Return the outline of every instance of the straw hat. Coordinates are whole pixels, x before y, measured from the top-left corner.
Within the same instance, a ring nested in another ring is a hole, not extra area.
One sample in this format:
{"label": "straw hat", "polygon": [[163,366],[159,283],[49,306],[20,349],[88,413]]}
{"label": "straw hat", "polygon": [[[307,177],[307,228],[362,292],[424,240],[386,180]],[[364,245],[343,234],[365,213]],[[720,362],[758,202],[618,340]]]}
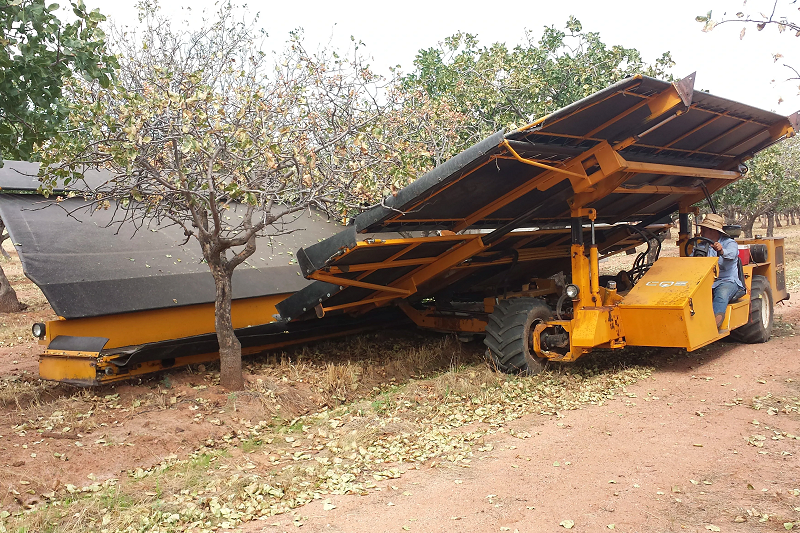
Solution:
{"label": "straw hat", "polygon": [[724,220],[723,216],[714,213],[710,213],[705,216],[703,220],[699,225],[699,226],[708,228],[719,232],[723,234],[726,234],[724,230],[723,231]]}

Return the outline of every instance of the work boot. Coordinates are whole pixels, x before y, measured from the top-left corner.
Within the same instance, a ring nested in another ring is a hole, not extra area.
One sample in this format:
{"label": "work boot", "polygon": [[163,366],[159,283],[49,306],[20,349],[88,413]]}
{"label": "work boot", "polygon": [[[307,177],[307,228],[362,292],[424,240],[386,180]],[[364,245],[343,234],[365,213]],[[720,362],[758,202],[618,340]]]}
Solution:
{"label": "work boot", "polygon": [[724,314],[717,314],[715,316],[717,328],[719,329],[724,319]]}

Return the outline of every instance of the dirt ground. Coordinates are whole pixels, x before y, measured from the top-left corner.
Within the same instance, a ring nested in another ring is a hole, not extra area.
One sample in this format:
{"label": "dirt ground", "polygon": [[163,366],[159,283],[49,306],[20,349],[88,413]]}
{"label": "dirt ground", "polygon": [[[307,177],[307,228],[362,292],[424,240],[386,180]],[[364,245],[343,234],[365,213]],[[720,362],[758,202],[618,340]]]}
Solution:
{"label": "dirt ground", "polygon": [[[774,337],[764,346],[721,342],[693,353],[669,349],[627,349],[624,354],[601,354],[533,377],[506,377],[493,372],[482,362],[482,345],[414,331],[387,331],[250,358],[246,370],[248,389],[231,395],[219,387],[216,366],[195,366],[112,386],[84,390],[37,380],[37,358],[40,348],[29,338],[30,323],[55,318],[38,289],[23,276],[18,262],[3,262],[4,269],[29,309],[0,319],[0,532],[7,531],[296,531],[563,531],[800,531],[800,345],[794,335],[800,324],[800,304],[790,301],[777,305]],[[787,253],[792,290],[797,252]]]}
{"label": "dirt ground", "polygon": [[[623,394],[608,403],[551,416],[529,415],[519,419],[489,440],[469,465],[430,465],[408,468],[402,478],[381,483],[366,496],[338,496],[303,507],[304,530],[339,532],[414,531],[507,531],[530,532],[563,530],[651,532],[680,531],[782,531],[800,527],[800,399],[800,345],[787,326],[780,335],[764,347],[722,343],[688,356],[665,350],[655,356],[653,376],[626,388]],[[800,307],[791,303],[780,309],[784,325],[798,325]],[[285,530],[288,521],[276,521],[271,525],[251,524],[243,529],[252,532]]]}

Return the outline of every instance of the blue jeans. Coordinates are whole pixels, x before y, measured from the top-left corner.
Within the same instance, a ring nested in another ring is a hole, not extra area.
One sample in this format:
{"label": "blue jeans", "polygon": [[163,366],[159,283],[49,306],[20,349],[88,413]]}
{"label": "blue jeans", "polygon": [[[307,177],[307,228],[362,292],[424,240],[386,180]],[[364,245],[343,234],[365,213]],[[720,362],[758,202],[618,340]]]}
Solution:
{"label": "blue jeans", "polygon": [[715,315],[725,314],[726,308],[729,303],[734,301],[745,294],[745,290],[739,288],[736,283],[728,281],[723,281],[718,284],[718,286],[712,289],[712,293],[713,311]]}

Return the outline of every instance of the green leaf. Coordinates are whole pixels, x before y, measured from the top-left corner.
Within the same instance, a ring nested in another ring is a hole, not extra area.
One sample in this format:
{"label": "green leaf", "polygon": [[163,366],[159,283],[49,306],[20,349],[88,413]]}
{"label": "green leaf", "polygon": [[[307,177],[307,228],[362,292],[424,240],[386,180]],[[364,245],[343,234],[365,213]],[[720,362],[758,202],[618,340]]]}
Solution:
{"label": "green leaf", "polygon": [[100,13],[99,9],[93,9],[88,15],[88,17],[91,21],[96,22],[102,22],[106,20],[106,17]]}

